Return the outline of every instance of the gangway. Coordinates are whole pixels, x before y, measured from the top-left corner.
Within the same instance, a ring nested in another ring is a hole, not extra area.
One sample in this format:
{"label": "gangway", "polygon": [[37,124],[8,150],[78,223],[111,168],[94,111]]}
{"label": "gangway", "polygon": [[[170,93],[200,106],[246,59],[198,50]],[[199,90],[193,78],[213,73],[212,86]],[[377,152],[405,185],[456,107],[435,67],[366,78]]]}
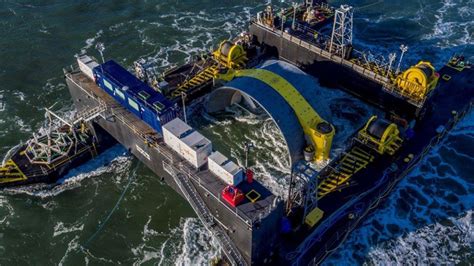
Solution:
{"label": "gangway", "polygon": [[[183,171],[172,166],[169,163],[163,162],[163,168],[171,175],[183,194],[206,228],[218,242],[222,250],[232,265],[246,265],[246,263],[239,251],[225,231],[220,225],[216,223],[209,209],[204,202],[194,186],[190,181],[190,179],[183,173],[188,171]],[[186,166],[180,164],[180,168]]]}
{"label": "gangway", "polygon": [[74,120],[73,124],[77,124],[81,122],[89,122],[104,113],[107,109],[106,105],[100,104],[91,109],[87,109],[82,112],[77,113],[76,115],[76,119]]}

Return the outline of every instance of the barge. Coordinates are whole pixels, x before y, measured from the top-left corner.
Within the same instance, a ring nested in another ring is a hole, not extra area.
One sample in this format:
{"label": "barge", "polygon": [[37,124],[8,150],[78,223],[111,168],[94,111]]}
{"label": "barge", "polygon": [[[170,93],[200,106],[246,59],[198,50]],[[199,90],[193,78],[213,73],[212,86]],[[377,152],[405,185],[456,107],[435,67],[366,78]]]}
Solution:
{"label": "barge", "polygon": [[[280,264],[304,265],[321,263],[346,237],[370,211],[374,209],[402,178],[421,161],[423,157],[472,107],[474,72],[463,56],[455,56],[437,71],[430,62],[422,61],[404,70],[394,67],[395,57],[391,56],[387,62],[371,61],[352,45],[352,7],[345,5],[335,8],[320,1],[307,1],[277,13],[270,5],[252,19],[248,30],[232,40],[223,41],[215,51],[157,75],[140,59],[135,64],[135,75],[112,60],[100,63],[86,55],[78,55],[76,64],[64,70],[65,78],[76,108],[82,120],[56,128],[64,136],[56,142],[79,131],[87,132],[83,141],[65,141],[64,147],[80,147],[73,149],[61,150],[64,158],[70,158],[69,154],[79,154],[80,159],[59,160],[72,162],[55,167],[38,179],[27,170],[38,166],[33,162],[23,160],[31,156],[33,141],[14,152],[0,172],[0,182],[16,185],[37,182],[51,182],[64,174],[63,169],[82,163],[101,150],[94,149],[92,153],[88,147],[107,147],[112,139],[120,143],[187,200],[202,222],[219,244],[223,254],[223,264],[241,265]],[[219,112],[232,104],[240,104],[250,110],[261,109],[268,113],[282,134],[288,149],[292,172],[287,198],[275,194],[254,175],[251,168],[238,165],[217,149],[209,139],[187,123],[186,106],[203,99],[207,112]],[[359,126],[350,137],[341,141],[345,151],[338,154],[331,153],[334,140],[338,133],[330,114],[321,115],[312,99],[316,82],[312,76],[317,77],[321,84],[343,90],[377,109],[378,114]],[[23,180],[7,182],[1,173],[22,176]],[[48,164],[54,166],[54,158],[48,157]],[[83,146],[87,153],[79,153]]]}

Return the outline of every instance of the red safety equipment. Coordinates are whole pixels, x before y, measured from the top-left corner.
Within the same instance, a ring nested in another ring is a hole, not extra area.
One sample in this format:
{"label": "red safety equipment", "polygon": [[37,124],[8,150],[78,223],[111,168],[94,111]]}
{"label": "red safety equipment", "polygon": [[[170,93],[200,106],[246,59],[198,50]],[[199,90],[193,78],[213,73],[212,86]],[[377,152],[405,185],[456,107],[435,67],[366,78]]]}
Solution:
{"label": "red safety equipment", "polygon": [[222,194],[223,199],[227,202],[233,207],[235,207],[239,205],[244,199],[244,195],[241,190],[235,187],[235,186],[230,185],[226,187],[223,189]]}
{"label": "red safety equipment", "polygon": [[246,171],[247,183],[249,183],[249,184],[253,182],[254,173],[251,169],[247,169]]}

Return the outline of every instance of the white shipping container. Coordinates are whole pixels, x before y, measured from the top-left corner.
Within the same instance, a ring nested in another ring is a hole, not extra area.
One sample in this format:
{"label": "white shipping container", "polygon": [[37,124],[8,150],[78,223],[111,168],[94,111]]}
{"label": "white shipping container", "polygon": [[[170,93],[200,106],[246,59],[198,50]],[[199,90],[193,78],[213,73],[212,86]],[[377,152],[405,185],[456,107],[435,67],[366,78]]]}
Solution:
{"label": "white shipping container", "polygon": [[212,151],[212,143],[206,138],[192,128],[180,119],[176,118],[163,126],[163,137],[165,144],[175,151],[195,167],[198,168],[205,164]]}
{"label": "white shipping container", "polygon": [[93,80],[94,80],[93,69],[99,65],[95,60],[90,57],[86,55],[81,55],[77,57],[77,61],[80,69],[84,74]]}
{"label": "white shipping container", "polygon": [[209,156],[208,161],[209,170],[221,179],[226,183],[230,185],[234,185],[235,186],[239,184],[244,180],[244,176],[243,169],[238,166],[237,164],[230,160],[219,152],[216,151]]}
{"label": "white shipping container", "polygon": [[165,144],[178,153],[180,153],[181,149],[180,144],[181,144],[180,137],[181,136],[188,131],[192,130],[192,128],[185,124],[183,126],[176,118],[163,126],[162,127],[163,133],[163,137]]}

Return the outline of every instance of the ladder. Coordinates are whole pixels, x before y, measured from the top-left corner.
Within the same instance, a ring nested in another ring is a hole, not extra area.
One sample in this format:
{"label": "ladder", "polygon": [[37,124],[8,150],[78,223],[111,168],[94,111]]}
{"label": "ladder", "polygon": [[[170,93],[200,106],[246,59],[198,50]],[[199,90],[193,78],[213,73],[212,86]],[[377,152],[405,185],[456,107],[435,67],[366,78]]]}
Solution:
{"label": "ladder", "polygon": [[171,165],[163,161],[163,167],[174,179],[174,180],[195,212],[203,223],[207,230],[211,232],[220,245],[222,250],[233,266],[234,265],[246,265],[246,263],[239,251],[222,227],[215,223],[214,218],[194,186],[186,175],[181,172],[175,171]]}
{"label": "ladder", "polygon": [[215,71],[218,69],[218,64],[214,64],[197,73],[196,75],[180,84],[177,89],[173,91],[171,95],[174,97],[179,97],[182,93],[191,88],[194,87],[200,86],[207,83],[213,79]]}
{"label": "ladder", "polygon": [[350,177],[364,168],[371,162],[374,160],[374,156],[367,151],[355,145],[348,153],[343,156],[334,169],[330,172],[320,184],[318,188],[318,199],[319,199],[336,190],[340,189],[344,186],[349,185],[348,181]]}

